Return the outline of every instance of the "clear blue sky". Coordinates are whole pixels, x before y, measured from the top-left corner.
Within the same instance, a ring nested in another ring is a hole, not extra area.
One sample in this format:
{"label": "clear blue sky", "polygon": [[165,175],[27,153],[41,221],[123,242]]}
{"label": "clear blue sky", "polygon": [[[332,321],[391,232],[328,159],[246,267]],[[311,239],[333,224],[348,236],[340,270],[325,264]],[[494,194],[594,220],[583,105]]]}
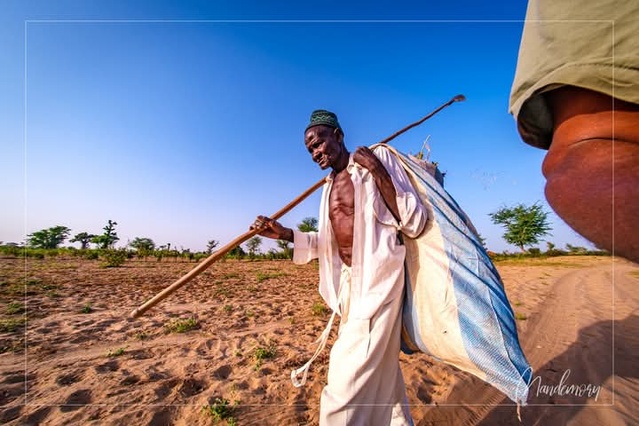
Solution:
{"label": "clear blue sky", "polygon": [[[345,132],[347,146],[370,145],[419,118],[460,92],[468,101],[452,106],[392,143],[402,151],[416,153],[430,134],[431,157],[446,173],[446,189],[467,212],[492,251],[517,250],[501,240],[502,229],[491,223],[487,214],[507,204],[544,202],[541,166],[544,152],[521,143],[507,108],[526,5],[524,1],[491,2],[451,1],[436,5],[394,1],[363,6],[338,2],[308,2],[28,1],[0,1],[0,162],[5,178],[0,191],[0,241],[22,242],[28,233],[56,225],[69,226],[73,234],[84,231],[99,234],[109,218],[116,221],[121,246],[136,237],[149,237],[159,244],[202,250],[210,238],[226,243],[245,231],[257,214],[272,214],[324,175],[311,160],[303,145],[303,130],[313,109],[324,108],[337,112]],[[553,243],[590,246],[552,213]],[[318,215],[319,191],[281,220],[293,227],[305,217]]]}

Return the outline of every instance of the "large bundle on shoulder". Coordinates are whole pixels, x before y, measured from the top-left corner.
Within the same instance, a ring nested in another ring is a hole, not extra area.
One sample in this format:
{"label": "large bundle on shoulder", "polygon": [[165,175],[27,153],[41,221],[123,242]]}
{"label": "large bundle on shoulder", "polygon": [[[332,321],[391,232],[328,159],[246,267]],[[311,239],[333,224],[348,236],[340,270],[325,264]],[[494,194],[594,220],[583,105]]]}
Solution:
{"label": "large bundle on shoulder", "polygon": [[428,211],[429,218],[424,231],[415,239],[404,237],[406,248],[406,286],[403,317],[402,348],[406,353],[421,351],[462,370],[471,373],[494,386],[518,404],[526,404],[532,371],[519,344],[514,315],[497,270],[488,256],[472,224],[464,212],[436,179],[432,168],[424,168],[423,162],[399,152],[388,145],[384,145],[402,164]]}

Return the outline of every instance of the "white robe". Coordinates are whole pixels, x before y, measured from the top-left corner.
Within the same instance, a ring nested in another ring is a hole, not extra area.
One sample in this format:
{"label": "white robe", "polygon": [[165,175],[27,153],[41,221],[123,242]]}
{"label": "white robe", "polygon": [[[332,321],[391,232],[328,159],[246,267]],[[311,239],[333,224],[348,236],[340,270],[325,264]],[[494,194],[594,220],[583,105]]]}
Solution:
{"label": "white robe", "polygon": [[[362,319],[369,319],[384,304],[401,295],[403,289],[405,248],[398,240],[398,231],[412,238],[416,237],[423,229],[427,219],[426,212],[402,167],[384,146],[377,146],[374,151],[390,175],[397,194],[396,199],[401,222],[397,222],[385,204],[372,176],[368,170],[355,163],[351,155],[347,169],[354,186],[354,229],[352,253],[352,282],[350,316]],[[319,231],[303,233],[294,229],[294,262],[300,264],[306,263],[315,258],[319,258],[320,281],[319,292],[331,309],[341,314],[338,304],[339,280],[342,262],[339,255],[328,213],[330,191],[332,187],[332,179],[330,175],[326,178],[320,205]]]}
{"label": "white robe", "polygon": [[427,213],[402,167],[384,146],[378,146],[373,151],[388,171],[396,191],[396,199],[400,217],[398,223],[387,207],[369,171],[353,161],[352,154],[347,169],[354,186],[354,226],[350,294],[344,295],[340,305],[339,294],[342,265],[329,216],[329,197],[333,182],[331,176],[327,177],[320,205],[319,231],[306,233],[294,231],[294,263],[304,263],[319,257],[320,282],[319,292],[331,309],[341,316],[345,297],[348,301],[348,319],[342,318],[339,336],[331,351],[328,384],[323,391],[320,412],[321,424],[334,425],[346,424],[351,425],[412,424],[406,405],[405,389],[398,361],[400,339],[405,249],[398,234],[400,232],[412,238],[420,234],[427,220]]}

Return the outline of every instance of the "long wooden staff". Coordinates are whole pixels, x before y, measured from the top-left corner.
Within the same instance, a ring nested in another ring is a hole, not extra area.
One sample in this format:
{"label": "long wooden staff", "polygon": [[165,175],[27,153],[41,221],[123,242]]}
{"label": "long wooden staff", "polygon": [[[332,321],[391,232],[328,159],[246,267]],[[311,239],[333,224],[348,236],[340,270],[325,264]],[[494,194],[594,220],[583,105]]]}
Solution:
{"label": "long wooden staff", "polygon": [[[152,307],[172,293],[193,279],[205,270],[213,263],[221,258],[227,253],[252,237],[261,232],[261,229],[253,229],[239,236],[212,254],[186,274],[130,313],[130,317],[135,318],[139,317]],[[465,100],[464,95],[457,95],[421,119],[407,126],[378,143],[386,143],[412,128],[422,123],[452,103]],[[316,183],[280,210],[270,217],[276,220],[282,217],[325,183],[325,179],[323,178]]]}

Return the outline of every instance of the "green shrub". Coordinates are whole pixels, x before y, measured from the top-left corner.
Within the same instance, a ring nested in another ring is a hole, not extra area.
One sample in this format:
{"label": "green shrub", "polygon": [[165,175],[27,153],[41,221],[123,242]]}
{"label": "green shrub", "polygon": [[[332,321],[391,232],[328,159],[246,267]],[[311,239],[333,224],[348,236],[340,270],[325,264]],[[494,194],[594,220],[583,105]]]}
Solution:
{"label": "green shrub", "polygon": [[546,256],[551,257],[563,256],[567,255],[567,252],[563,250],[553,249],[555,248],[548,250],[545,253]]}
{"label": "green shrub", "polygon": [[125,351],[125,347],[121,347],[115,350],[109,350],[107,354],[107,357],[118,357],[124,355]]}
{"label": "green shrub", "polygon": [[534,257],[540,256],[541,252],[542,251],[538,248],[532,247],[534,248],[529,248],[528,251],[529,254]]}
{"label": "green shrub", "polygon": [[118,267],[124,264],[127,259],[128,255],[127,250],[123,249],[106,249],[101,252],[103,260],[102,267]]}
{"label": "green shrub", "polygon": [[284,272],[280,272],[266,273],[258,272],[256,277],[258,282],[261,282],[272,278],[276,278],[288,275]]}
{"label": "green shrub", "polygon": [[231,272],[231,273],[224,274],[222,277],[222,279],[226,280],[233,279],[238,279],[242,277],[243,276],[239,273],[235,272]]}
{"label": "green shrub", "polygon": [[99,254],[98,251],[94,250],[88,250],[84,253],[84,257],[88,260],[96,260],[99,258]]}
{"label": "green shrub", "polygon": [[255,349],[255,351],[254,355],[256,360],[261,361],[261,360],[274,358],[276,354],[276,348],[274,344],[269,344],[269,345],[265,347],[259,346]]}
{"label": "green shrub", "polygon": [[10,315],[20,313],[24,311],[24,307],[21,303],[17,302],[10,302],[7,306],[6,313]]}
{"label": "green shrub", "polygon": [[165,329],[170,333],[183,333],[189,331],[198,327],[199,325],[197,319],[193,318],[187,319],[172,319],[165,325]]}
{"label": "green shrub", "polygon": [[227,424],[236,424],[235,420],[233,416],[234,409],[237,402],[233,405],[230,404],[230,401],[224,398],[215,398],[212,404],[206,405],[203,407],[203,411],[207,414],[213,417],[215,422],[226,420]]}
{"label": "green shrub", "polygon": [[22,256],[24,252],[24,249],[20,247],[12,245],[2,245],[4,246],[0,246],[0,252],[6,255],[15,257]]}
{"label": "green shrub", "polygon": [[275,357],[276,353],[276,346],[272,343],[265,347],[259,346],[255,348],[254,353],[254,357],[256,361],[255,370],[259,370],[262,364],[263,360],[267,359],[271,359]]}
{"label": "green shrub", "polygon": [[313,315],[316,316],[321,316],[327,313],[328,313],[329,309],[326,306],[326,305],[321,302],[315,302],[312,306],[311,310]]}
{"label": "green shrub", "polygon": [[4,319],[0,320],[0,332],[13,332],[17,330],[18,328],[24,324],[25,320],[26,319],[23,318],[19,319]]}
{"label": "green shrub", "polygon": [[42,280],[38,278],[32,277],[33,278],[28,278],[26,281],[26,285],[29,286],[38,286],[42,285]]}

